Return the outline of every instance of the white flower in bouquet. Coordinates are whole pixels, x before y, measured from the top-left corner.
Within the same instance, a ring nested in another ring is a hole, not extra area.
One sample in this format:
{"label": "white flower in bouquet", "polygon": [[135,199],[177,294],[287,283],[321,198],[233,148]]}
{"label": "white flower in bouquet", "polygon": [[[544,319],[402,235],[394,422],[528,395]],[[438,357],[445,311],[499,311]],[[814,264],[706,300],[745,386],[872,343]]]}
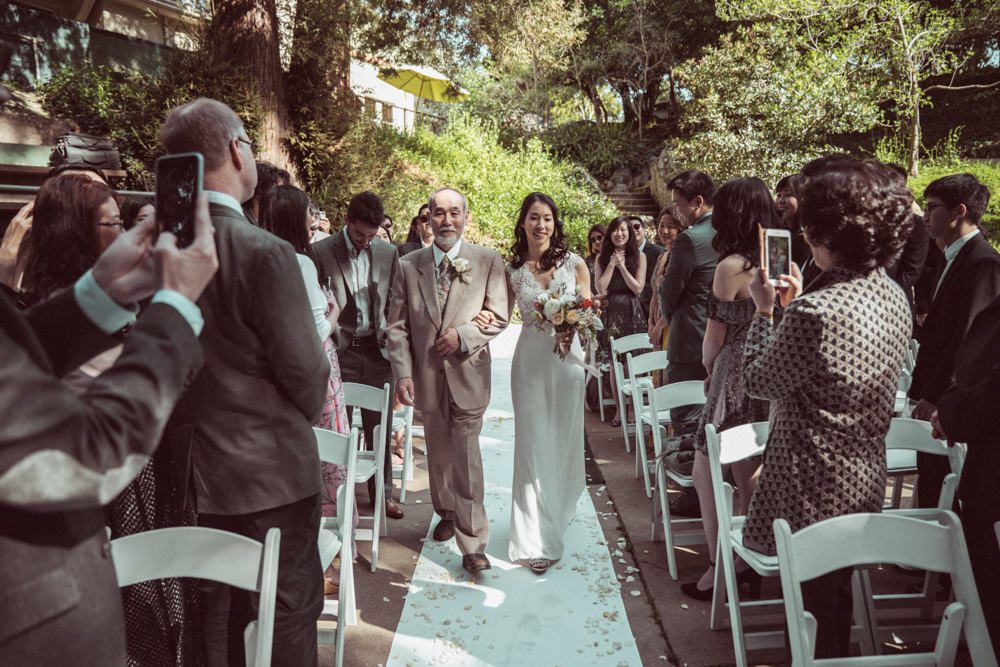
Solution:
{"label": "white flower in bouquet", "polygon": [[552,319],[555,314],[561,312],[562,305],[559,299],[547,299],[543,304],[543,309],[545,316],[554,322]]}
{"label": "white flower in bouquet", "polygon": [[550,298],[548,293],[542,293],[538,298],[538,303],[541,304],[545,304],[549,299]]}
{"label": "white flower in bouquet", "polygon": [[576,304],[576,296],[571,294],[563,294],[559,299],[562,305],[567,306],[572,306]]}
{"label": "white flower in bouquet", "polygon": [[591,320],[590,324],[594,329],[596,331],[600,331],[604,329],[603,323],[599,317],[595,316]]}
{"label": "white flower in bouquet", "polygon": [[573,325],[577,324],[580,320],[580,312],[576,309],[571,309],[566,313],[565,318],[566,323]]}

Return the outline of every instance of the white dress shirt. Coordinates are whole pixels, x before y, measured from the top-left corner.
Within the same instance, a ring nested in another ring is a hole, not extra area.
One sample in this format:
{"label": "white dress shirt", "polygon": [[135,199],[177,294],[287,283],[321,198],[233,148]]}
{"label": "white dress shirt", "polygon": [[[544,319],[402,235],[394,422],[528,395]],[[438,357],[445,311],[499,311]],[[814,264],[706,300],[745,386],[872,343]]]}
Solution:
{"label": "white dress shirt", "polygon": [[349,237],[345,226],[343,233],[347,246],[351,269],[350,275],[351,287],[357,311],[357,316],[355,332],[356,337],[375,335],[370,318],[370,301],[371,250],[370,245],[358,251]]}
{"label": "white dress shirt", "polygon": [[955,258],[965,244],[979,232],[978,228],[962,236],[944,249],[943,253],[946,260],[946,264],[943,270],[935,289],[934,296],[935,298],[942,283]]}

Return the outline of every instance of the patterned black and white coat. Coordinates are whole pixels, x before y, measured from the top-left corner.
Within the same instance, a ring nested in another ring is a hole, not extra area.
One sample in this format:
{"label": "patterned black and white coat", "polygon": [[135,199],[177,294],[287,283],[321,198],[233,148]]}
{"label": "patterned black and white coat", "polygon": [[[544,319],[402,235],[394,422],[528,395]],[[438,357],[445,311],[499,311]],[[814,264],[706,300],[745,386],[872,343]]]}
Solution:
{"label": "patterned black and white coat", "polygon": [[790,302],[779,324],[758,316],[749,329],[744,355],[744,386],[747,394],[771,401],[770,431],[763,464],[744,527],[744,544],[767,554],[776,553],[772,524],[777,517],[786,518],[794,531],[828,518],[854,512],[877,512],[882,507],[886,482],[885,438],[892,417],[900,373],[912,326],[909,307],[902,289],[880,268],[862,275],[832,266],[804,294]]}

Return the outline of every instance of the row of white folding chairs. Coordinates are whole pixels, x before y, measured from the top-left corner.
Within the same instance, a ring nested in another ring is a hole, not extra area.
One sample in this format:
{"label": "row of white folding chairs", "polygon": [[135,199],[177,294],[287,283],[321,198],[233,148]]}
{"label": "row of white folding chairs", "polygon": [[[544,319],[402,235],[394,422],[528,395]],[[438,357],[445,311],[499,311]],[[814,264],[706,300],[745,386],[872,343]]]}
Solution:
{"label": "row of white folding chairs", "polygon": [[[709,626],[714,630],[725,626],[723,607],[727,607],[737,665],[743,667],[747,664],[746,650],[780,645],[784,639],[781,631],[746,633],[743,628],[743,612],[767,614],[780,610],[781,600],[741,601],[735,572],[735,558],[739,557],[761,576],[772,577],[779,575],[778,559],[751,549],[743,544],[743,517],[733,516],[733,488],[723,480],[722,466],[763,452],[768,436],[768,423],[759,422],[735,427],[718,433],[712,425],[706,426],[706,439],[719,525],[716,575]],[[937,509],[886,510],[887,514],[919,519],[935,518],[940,511],[949,509],[952,505],[962,463],[961,450],[932,437],[928,423],[896,417],[892,422],[886,441],[887,451],[909,449],[948,457],[953,472],[947,476],[941,490]],[[928,570],[923,589],[919,594],[873,595],[867,571],[859,569],[854,580],[856,616],[863,622],[852,632],[867,653],[880,653],[881,647],[880,636],[898,629],[894,627],[879,627],[875,621],[875,603],[893,607],[910,606],[919,607],[925,618],[931,614],[939,573]]]}

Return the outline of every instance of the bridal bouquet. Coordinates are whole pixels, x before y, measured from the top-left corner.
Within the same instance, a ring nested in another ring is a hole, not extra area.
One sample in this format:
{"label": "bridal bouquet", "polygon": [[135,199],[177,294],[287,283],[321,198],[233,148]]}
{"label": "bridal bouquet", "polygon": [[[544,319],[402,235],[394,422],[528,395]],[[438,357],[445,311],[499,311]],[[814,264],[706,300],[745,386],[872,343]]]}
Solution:
{"label": "bridal bouquet", "polygon": [[[585,347],[591,347],[596,341],[596,333],[604,328],[596,312],[596,305],[591,299],[582,297],[578,289],[574,295],[559,291],[542,293],[535,301],[535,310],[532,314],[537,328],[542,330],[546,323],[550,324],[557,333],[572,331],[580,335]],[[553,351],[564,360],[568,352],[557,341]]]}

